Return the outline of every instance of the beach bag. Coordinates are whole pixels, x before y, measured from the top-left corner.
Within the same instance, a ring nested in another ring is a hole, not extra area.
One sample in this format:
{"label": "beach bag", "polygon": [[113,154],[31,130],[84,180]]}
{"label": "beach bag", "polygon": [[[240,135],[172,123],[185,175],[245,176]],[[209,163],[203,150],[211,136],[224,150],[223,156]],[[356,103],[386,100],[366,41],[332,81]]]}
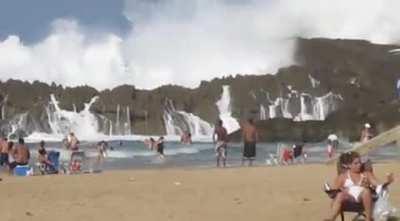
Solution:
{"label": "beach bag", "polygon": [[17,176],[28,176],[33,175],[33,171],[31,167],[27,165],[17,165],[14,170],[14,175]]}
{"label": "beach bag", "polygon": [[382,189],[381,185],[377,187],[376,191],[378,195],[378,198],[374,205],[374,207],[373,216],[375,221],[386,221],[396,213],[396,208],[395,208],[390,204],[389,199],[389,193],[387,189]]}

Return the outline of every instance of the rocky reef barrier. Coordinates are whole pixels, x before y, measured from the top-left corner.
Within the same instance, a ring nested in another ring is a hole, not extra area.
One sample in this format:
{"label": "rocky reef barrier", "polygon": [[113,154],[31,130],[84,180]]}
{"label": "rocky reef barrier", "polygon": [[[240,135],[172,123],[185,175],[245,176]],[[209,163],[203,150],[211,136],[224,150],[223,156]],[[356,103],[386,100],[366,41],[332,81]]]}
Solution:
{"label": "rocky reef barrier", "polygon": [[358,140],[359,132],[365,122],[372,123],[377,133],[387,130],[400,123],[400,103],[395,91],[396,81],[400,76],[400,56],[395,52],[400,46],[392,45],[379,45],[359,40],[299,39],[295,56],[296,64],[289,67],[283,67],[275,75],[239,75],[201,82],[199,87],[193,89],[172,85],[165,85],[152,90],[140,90],[131,85],[122,85],[116,88],[99,91],[89,86],[69,87],[54,84],[50,85],[36,81],[31,83],[17,80],[0,81],[0,133],[16,136],[26,136],[36,132],[52,134],[64,134],[71,130],[81,131],[88,137],[94,137],[98,135],[165,134],[173,134],[178,135],[184,131],[200,136],[209,136],[216,119],[223,118],[232,129],[232,140],[240,139],[240,132],[235,132],[238,126],[237,121],[251,117],[255,119],[261,132],[263,141],[301,140],[308,141],[322,141],[331,131],[351,140]]}

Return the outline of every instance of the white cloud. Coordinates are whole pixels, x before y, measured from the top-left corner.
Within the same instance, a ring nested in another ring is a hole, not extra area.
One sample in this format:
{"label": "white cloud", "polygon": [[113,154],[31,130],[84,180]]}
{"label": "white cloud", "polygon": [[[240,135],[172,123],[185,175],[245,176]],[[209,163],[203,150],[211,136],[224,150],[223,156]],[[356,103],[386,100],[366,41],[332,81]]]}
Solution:
{"label": "white cloud", "polygon": [[178,84],[191,87],[197,86],[200,81],[231,74],[242,73],[258,74],[276,71],[280,67],[293,64],[294,37],[319,37],[365,39],[380,43],[392,43],[398,41],[400,34],[400,16],[396,11],[400,6],[400,2],[395,0],[378,1],[372,0],[343,0],[331,1],[309,0],[251,0],[247,1],[207,0],[126,0],[125,15],[132,23],[134,28],[126,37],[120,37],[108,32],[92,33],[79,26],[78,22],[70,19],[61,19],[54,21],[51,33],[44,40],[32,45],[26,45],[16,36],[10,36],[0,43],[0,54],[5,55],[0,57],[0,79],[16,78],[27,80],[39,80],[70,85],[88,84],[100,89],[108,88],[125,83],[133,84],[140,88],[153,88],[163,84]]}

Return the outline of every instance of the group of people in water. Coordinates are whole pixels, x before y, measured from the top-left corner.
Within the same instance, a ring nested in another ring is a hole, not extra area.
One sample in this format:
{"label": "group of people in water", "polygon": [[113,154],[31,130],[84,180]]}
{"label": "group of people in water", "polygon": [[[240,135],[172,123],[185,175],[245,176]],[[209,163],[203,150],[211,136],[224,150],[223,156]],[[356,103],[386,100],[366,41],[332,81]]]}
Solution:
{"label": "group of people in water", "polygon": [[[12,141],[8,142],[6,137],[0,138],[0,166],[7,166],[11,174],[16,165],[25,165],[29,164],[30,154],[29,148],[24,144],[24,140],[20,138],[16,146]],[[241,164],[243,165],[248,161],[248,166],[252,166],[256,156],[256,148],[259,137],[254,121],[251,118],[240,123],[243,143],[242,148],[242,157]],[[226,167],[229,138],[227,130],[224,126],[222,120],[218,120],[215,125],[212,137],[214,145],[214,149],[216,156],[216,163],[217,167]],[[277,161],[281,164],[285,165],[293,163],[295,159],[300,158],[303,162],[307,159],[307,154],[304,150],[304,142],[294,144],[293,147],[278,148],[279,156]],[[71,151],[71,160],[70,165],[72,170],[79,170],[81,166],[80,160],[74,160],[74,155],[79,153],[79,140],[72,131],[63,141],[65,148]],[[144,140],[144,144],[149,150],[156,151],[161,159],[165,159],[164,148],[164,137],[162,136],[156,140],[151,137]],[[337,150],[339,143],[338,136],[334,134],[330,134],[327,139],[327,152],[328,158],[334,158]],[[54,167],[53,163],[48,159],[47,152],[45,148],[45,141],[40,141],[38,151],[38,162],[43,165],[50,168]],[[96,160],[97,164],[103,164],[109,148],[107,141],[101,141],[96,144],[97,154]],[[366,123],[361,133],[360,141],[365,142],[373,137],[370,124]],[[192,144],[192,137],[191,132],[187,131],[182,133],[180,142],[183,144]]]}
{"label": "group of people in water", "polygon": [[[349,200],[361,203],[365,210],[366,220],[371,221],[373,208],[372,189],[377,187],[379,183],[376,178],[371,167],[362,163],[360,155],[356,152],[342,153],[339,159],[338,174],[330,190],[336,190],[331,207],[331,215],[325,220],[335,220],[340,213],[344,202]],[[26,146],[23,138],[19,138],[17,145],[10,141],[5,137],[0,137],[0,166],[7,167],[11,175],[17,166],[27,166],[31,157],[30,149]],[[256,146],[259,139],[259,135],[256,128],[253,119],[249,119],[241,124],[242,138],[243,142],[242,151],[242,166],[247,160],[249,166],[253,165],[256,155]],[[212,138],[215,149],[217,167],[226,167],[229,138],[227,130],[224,126],[222,120],[217,120]],[[294,144],[292,149],[288,148],[283,148],[281,161],[288,164],[299,156],[305,157],[305,152],[303,149],[304,142],[300,144]],[[79,152],[79,139],[71,132],[63,143],[68,150],[71,150],[71,163],[72,167],[80,167],[72,160],[74,153]],[[156,140],[151,137],[143,141],[149,149],[158,152],[160,158],[164,159],[164,137],[161,136]],[[50,168],[55,166],[52,161],[48,158],[48,153],[45,147],[45,141],[40,141],[38,151],[38,162],[43,165]],[[327,150],[328,158],[334,157],[339,144],[339,140],[336,134],[330,134],[327,139]],[[107,151],[109,148],[107,141],[99,141],[96,146],[98,152],[97,161],[102,162],[107,155]],[[366,123],[361,133],[360,142],[366,142],[372,138],[373,134],[370,123]],[[181,143],[188,144],[192,143],[190,132],[185,132],[181,138]],[[385,188],[394,181],[393,174],[388,174],[383,185]]]}
{"label": "group of people in water", "polygon": [[[256,144],[259,138],[257,130],[254,124],[254,122],[251,118],[244,122],[241,123],[242,136],[243,140],[242,157],[242,165],[244,165],[247,160],[249,166],[253,165],[253,161],[255,160],[256,154]],[[223,120],[218,120],[215,126],[214,132],[212,136],[213,142],[215,145],[216,159],[217,163],[217,167],[226,167],[227,151],[229,139],[227,131],[223,124]]]}
{"label": "group of people in water", "polygon": [[159,155],[160,159],[164,159],[165,158],[164,151],[164,137],[162,136],[157,140],[153,139],[155,138],[150,137],[149,139],[145,139],[144,142],[147,148],[153,151],[154,149]]}
{"label": "group of people in water", "polygon": [[[242,164],[243,166],[247,160],[249,166],[253,165],[256,155],[256,144],[259,139],[259,136],[253,120],[251,118],[240,124],[241,127],[243,144],[242,151]],[[212,139],[215,144],[215,149],[217,161],[217,167],[226,166],[227,152],[228,142],[229,140],[226,128],[223,125],[222,120],[218,120],[216,124]],[[276,159],[275,158],[276,163],[285,165],[292,164],[296,160],[300,161],[304,163],[308,157],[307,153],[304,149],[305,142],[297,142],[291,147],[278,147]],[[335,157],[339,144],[339,137],[335,134],[330,134],[327,139],[327,156],[330,160]],[[371,127],[370,123],[365,123],[361,132],[360,141],[362,143],[366,142],[374,136]]]}

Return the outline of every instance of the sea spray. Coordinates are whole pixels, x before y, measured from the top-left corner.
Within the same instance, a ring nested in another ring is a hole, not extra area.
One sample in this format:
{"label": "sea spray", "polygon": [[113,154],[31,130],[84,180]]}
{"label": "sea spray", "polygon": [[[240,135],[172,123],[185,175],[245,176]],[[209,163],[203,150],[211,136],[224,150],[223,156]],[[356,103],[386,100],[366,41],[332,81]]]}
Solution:
{"label": "sea spray", "polygon": [[230,86],[226,85],[225,85],[221,88],[223,89],[221,97],[216,103],[217,106],[219,111],[219,117],[223,122],[224,127],[227,129],[228,134],[232,133],[236,131],[240,128],[238,121],[234,118],[232,116],[231,101]]}

